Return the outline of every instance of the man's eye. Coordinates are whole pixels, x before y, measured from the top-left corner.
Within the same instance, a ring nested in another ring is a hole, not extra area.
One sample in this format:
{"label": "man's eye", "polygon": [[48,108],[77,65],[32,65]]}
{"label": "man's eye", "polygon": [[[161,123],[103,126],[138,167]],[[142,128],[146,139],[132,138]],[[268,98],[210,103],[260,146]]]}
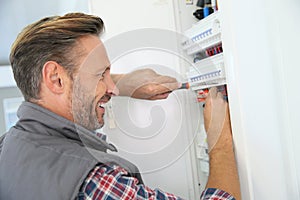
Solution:
{"label": "man's eye", "polygon": [[97,77],[99,77],[99,80],[103,80],[107,72],[108,73],[109,72],[109,68],[105,69],[102,73],[97,74]]}
{"label": "man's eye", "polygon": [[104,76],[105,72],[98,75],[98,76],[100,80],[103,80],[104,78]]}

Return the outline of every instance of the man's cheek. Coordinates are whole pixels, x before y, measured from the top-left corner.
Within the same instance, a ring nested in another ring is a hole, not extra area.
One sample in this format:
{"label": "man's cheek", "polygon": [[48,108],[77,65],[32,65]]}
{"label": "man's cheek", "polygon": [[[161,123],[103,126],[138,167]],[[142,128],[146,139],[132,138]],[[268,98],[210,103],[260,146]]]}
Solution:
{"label": "man's cheek", "polygon": [[94,91],[96,90],[99,79],[100,78],[92,75],[87,74],[84,74],[80,75],[80,76],[79,80],[77,84],[85,90],[88,91]]}

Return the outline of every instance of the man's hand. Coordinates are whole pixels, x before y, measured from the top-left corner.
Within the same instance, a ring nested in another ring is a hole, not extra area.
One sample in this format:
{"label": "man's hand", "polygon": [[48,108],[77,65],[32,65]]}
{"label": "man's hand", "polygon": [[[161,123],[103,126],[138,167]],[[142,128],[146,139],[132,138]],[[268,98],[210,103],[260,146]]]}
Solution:
{"label": "man's hand", "polygon": [[217,188],[225,191],[234,196],[238,200],[242,199],[241,198],[240,186],[237,168],[233,147],[231,128],[229,113],[228,104],[223,98],[222,93],[218,92],[216,87],[210,89],[206,102],[204,111],[204,115],[205,127],[207,134],[207,138],[209,149],[209,154],[210,172],[206,188]]}
{"label": "man's hand", "polygon": [[175,78],[161,75],[157,74],[154,70],[150,69],[140,69],[127,74],[112,74],[112,78],[120,92],[120,96],[129,96],[135,98],[152,100],[163,99],[167,98],[170,93],[174,90],[179,88],[180,85]]}
{"label": "man's hand", "polygon": [[216,87],[210,88],[210,90],[206,100],[204,112],[204,121],[205,129],[207,133],[207,139],[209,148],[209,152],[213,150],[213,149],[217,150],[221,150],[225,148],[232,148],[232,140],[230,120],[229,113],[228,103],[224,100],[221,92],[218,92]]}

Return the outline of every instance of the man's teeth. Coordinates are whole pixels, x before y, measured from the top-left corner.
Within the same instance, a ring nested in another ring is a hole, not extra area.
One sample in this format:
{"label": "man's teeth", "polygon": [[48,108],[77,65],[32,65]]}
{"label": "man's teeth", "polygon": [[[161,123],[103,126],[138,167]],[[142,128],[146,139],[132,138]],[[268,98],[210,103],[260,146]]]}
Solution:
{"label": "man's teeth", "polygon": [[103,108],[105,108],[105,103],[101,102],[99,102],[98,105],[98,107]]}

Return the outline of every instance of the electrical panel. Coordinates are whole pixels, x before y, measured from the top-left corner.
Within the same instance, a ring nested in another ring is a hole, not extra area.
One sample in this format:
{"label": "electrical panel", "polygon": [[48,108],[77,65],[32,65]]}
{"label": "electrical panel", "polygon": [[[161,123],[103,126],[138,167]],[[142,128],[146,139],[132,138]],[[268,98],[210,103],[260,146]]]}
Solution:
{"label": "electrical panel", "polygon": [[184,32],[185,37],[186,37],[182,43],[182,46],[186,53],[193,58],[193,64],[189,68],[187,75],[191,88],[196,91],[200,89],[208,88],[214,86],[222,85],[226,84],[225,68],[224,67],[223,52],[221,36],[221,32],[219,12],[216,12],[201,20],[192,27]]}
{"label": "electrical panel", "polygon": [[[191,58],[192,61],[187,71],[187,77],[191,89],[196,92],[198,102],[204,102],[210,87],[217,86],[218,90],[222,92],[225,98],[227,98],[226,81],[225,67],[224,65],[222,41],[221,36],[220,15],[219,11],[216,11],[195,24],[189,29],[184,32],[185,37],[182,42],[182,47],[187,55]],[[200,188],[204,189],[209,172],[209,163],[208,148],[206,140],[206,135],[203,123],[196,137],[196,143],[195,147],[198,167],[201,171],[198,175]]]}

